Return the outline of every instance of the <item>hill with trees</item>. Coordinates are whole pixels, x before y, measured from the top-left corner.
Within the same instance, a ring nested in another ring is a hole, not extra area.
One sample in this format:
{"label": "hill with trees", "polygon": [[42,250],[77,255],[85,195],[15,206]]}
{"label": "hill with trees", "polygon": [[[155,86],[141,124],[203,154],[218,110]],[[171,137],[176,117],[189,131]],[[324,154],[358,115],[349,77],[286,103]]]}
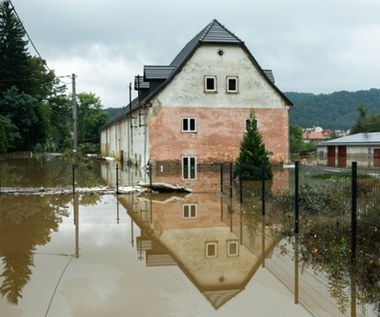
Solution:
{"label": "hill with trees", "polygon": [[292,92],[286,92],[285,95],[294,103],[294,107],[289,111],[289,120],[291,125],[298,125],[304,128],[319,126],[336,130],[348,130],[352,128],[356,122],[359,116],[357,108],[360,105],[365,105],[368,110],[368,114],[380,114],[380,89],[370,89],[353,92],[343,91],[327,94],[319,94]]}

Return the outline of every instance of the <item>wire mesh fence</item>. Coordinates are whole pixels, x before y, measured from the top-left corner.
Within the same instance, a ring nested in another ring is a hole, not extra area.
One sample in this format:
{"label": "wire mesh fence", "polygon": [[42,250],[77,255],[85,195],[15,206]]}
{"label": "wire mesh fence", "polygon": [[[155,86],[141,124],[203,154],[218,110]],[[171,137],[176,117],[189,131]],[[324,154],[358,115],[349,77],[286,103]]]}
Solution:
{"label": "wire mesh fence", "polygon": [[[368,312],[362,316],[376,316],[380,310],[380,178],[376,171],[358,171],[354,163],[351,169],[329,169],[316,166],[301,166],[296,162],[293,169],[273,169],[273,176],[272,180],[257,179],[248,181],[238,176],[237,170],[233,164],[228,165],[223,174],[224,194],[241,203],[244,209],[263,215],[265,225],[276,229],[275,234],[290,238],[296,237],[299,242],[299,267],[304,272],[324,272],[326,279],[325,296],[336,300],[338,311],[345,317],[349,311],[357,311],[352,307],[347,307],[348,303],[352,305],[361,304]],[[311,289],[308,293],[308,300],[304,304],[310,307],[319,307],[318,300],[320,291]],[[294,242],[288,247],[295,249]],[[326,313],[322,308],[320,317]],[[305,300],[300,292],[300,301]],[[272,270],[276,265],[272,260]]]}

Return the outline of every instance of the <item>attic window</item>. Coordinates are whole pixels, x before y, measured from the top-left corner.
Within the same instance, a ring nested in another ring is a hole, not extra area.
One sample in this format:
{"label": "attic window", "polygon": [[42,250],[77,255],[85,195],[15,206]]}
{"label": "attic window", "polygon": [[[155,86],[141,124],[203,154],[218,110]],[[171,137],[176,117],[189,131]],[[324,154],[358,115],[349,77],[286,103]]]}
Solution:
{"label": "attic window", "polygon": [[217,246],[218,246],[217,242],[206,242],[205,246],[206,256],[208,258],[213,257],[217,257]]}
{"label": "attic window", "polygon": [[234,256],[238,256],[239,254],[239,245],[238,241],[234,240],[230,240],[232,241],[227,241],[227,254],[229,257]]}
{"label": "attic window", "polygon": [[204,91],[207,92],[215,92],[217,91],[216,86],[216,76],[205,76],[204,79]]}
{"label": "attic window", "polygon": [[228,76],[226,79],[226,89],[227,93],[237,93],[238,91],[238,77],[234,76]]}

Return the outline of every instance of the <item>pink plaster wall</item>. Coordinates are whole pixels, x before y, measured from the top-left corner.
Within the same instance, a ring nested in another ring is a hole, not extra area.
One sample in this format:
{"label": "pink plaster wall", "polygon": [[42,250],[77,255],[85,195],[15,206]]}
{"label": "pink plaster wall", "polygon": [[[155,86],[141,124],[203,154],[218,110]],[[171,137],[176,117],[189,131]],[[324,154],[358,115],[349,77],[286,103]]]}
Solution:
{"label": "pink plaster wall", "polygon": [[[241,140],[244,132],[245,119],[249,117],[250,109],[202,108],[169,108],[162,107],[151,112],[149,131],[150,159],[157,162],[179,162],[182,156],[189,155],[197,156],[197,164],[205,164],[235,161],[239,153]],[[271,153],[270,158],[272,163],[276,164],[288,161],[288,114],[286,109],[255,109],[255,114],[259,121],[259,129],[267,150]],[[182,117],[197,117],[197,133],[187,133],[181,132]]]}

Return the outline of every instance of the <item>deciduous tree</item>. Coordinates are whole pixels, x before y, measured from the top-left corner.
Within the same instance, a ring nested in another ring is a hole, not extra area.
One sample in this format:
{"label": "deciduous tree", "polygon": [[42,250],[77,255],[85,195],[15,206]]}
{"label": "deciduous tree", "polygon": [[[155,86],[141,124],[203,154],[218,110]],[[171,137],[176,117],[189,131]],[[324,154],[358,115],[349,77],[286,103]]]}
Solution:
{"label": "deciduous tree", "polygon": [[351,129],[351,134],[359,133],[372,132],[380,132],[380,114],[368,114],[368,109],[365,105],[361,104],[357,106],[357,110],[359,113],[359,117],[354,125]]}
{"label": "deciduous tree", "polygon": [[96,96],[92,93],[79,93],[78,96],[78,143],[89,142],[99,139],[100,129],[107,121],[107,114],[102,110],[102,106],[100,98]]}

